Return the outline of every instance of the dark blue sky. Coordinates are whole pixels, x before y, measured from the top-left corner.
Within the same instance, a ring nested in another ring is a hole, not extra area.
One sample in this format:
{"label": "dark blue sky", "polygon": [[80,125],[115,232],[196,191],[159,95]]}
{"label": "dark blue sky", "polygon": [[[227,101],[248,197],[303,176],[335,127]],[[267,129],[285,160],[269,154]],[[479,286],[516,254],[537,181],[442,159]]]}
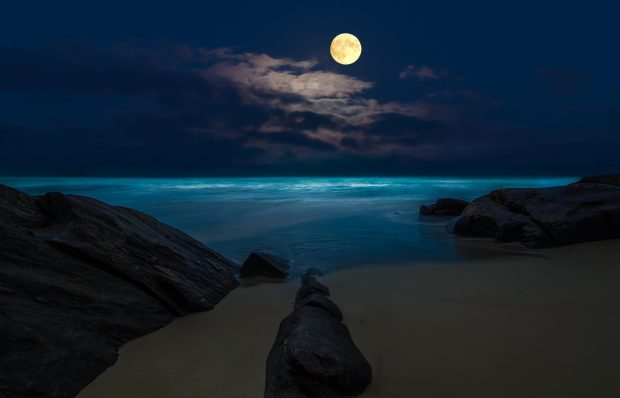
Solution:
{"label": "dark blue sky", "polygon": [[[620,5],[614,2],[508,2],[444,1],[426,2],[328,1],[298,2],[174,2],[58,1],[5,4],[0,19],[0,174],[202,175],[217,174],[478,174],[565,174],[576,175],[620,171],[620,54],[618,50]],[[363,45],[362,57],[354,66],[340,66],[331,60],[328,49],[332,36],[342,32],[357,34]]]}

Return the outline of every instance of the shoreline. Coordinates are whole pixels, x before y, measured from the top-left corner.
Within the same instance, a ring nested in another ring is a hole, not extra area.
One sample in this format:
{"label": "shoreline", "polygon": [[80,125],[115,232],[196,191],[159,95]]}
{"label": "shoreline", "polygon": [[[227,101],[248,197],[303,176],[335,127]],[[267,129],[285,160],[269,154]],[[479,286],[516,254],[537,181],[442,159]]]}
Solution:
{"label": "shoreline", "polygon": [[[542,257],[497,258],[453,263],[426,263],[384,267],[374,266],[337,271],[322,278],[331,288],[333,300],[342,310],[354,341],[373,367],[373,382],[361,397],[402,397],[410,394],[427,397],[480,396],[520,397],[525,396],[603,396],[615,388],[615,361],[620,349],[620,318],[616,311],[620,302],[620,240],[612,240],[537,251]],[[219,398],[263,396],[266,357],[275,338],[279,323],[289,312],[299,282],[295,279],[284,283],[255,285],[234,290],[213,310],[184,317],[157,331],[121,347],[119,360],[82,391],[79,398],[128,397],[178,397],[215,396]]]}

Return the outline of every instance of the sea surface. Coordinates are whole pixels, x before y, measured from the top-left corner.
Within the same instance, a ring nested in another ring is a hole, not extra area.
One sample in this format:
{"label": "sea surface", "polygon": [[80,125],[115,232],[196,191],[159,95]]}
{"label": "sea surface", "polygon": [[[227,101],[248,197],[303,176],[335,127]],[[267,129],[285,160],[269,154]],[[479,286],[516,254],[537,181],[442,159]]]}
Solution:
{"label": "sea surface", "polygon": [[330,271],[348,267],[412,263],[431,260],[457,261],[476,256],[504,255],[508,249],[501,246],[480,244],[477,240],[456,239],[447,232],[445,219],[419,218],[418,213],[420,204],[429,204],[439,197],[454,197],[471,200],[494,189],[505,187],[539,187],[561,185],[578,180],[573,178],[306,178],[71,178],[0,177],[0,183],[34,194],[56,191],[91,196],[109,203],[136,208],[180,229],[240,264],[251,251],[262,250],[288,258],[295,274],[310,266]]}

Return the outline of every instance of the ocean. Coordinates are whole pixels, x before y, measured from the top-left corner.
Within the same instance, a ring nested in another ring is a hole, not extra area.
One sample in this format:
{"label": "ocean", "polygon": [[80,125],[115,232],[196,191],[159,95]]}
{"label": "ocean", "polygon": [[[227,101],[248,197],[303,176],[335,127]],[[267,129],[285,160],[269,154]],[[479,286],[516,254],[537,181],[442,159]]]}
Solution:
{"label": "ocean", "polygon": [[453,197],[471,200],[494,189],[508,187],[538,187],[562,185],[572,182],[578,178],[432,178],[410,177],[334,178],[284,177],[262,178],[123,178],[1,177],[0,182],[32,194],[54,191],[90,196],[112,204],[131,207],[145,212],[185,232],[234,261],[241,263],[252,250],[263,250],[289,259],[294,274],[312,265],[327,272],[356,266],[408,264],[432,260],[459,261],[475,256],[503,255],[507,250],[493,245],[479,245],[473,240],[455,239],[446,231],[446,219],[418,218],[420,204],[429,204],[439,197]]}

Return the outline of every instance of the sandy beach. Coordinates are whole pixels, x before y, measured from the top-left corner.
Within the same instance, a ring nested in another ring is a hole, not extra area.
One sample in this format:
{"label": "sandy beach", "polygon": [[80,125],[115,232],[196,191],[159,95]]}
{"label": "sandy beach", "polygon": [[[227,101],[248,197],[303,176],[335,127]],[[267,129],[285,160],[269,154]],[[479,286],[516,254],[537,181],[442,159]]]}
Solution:
{"label": "sandy beach", "polygon": [[[426,263],[393,267],[363,267],[330,274],[321,279],[332,289],[332,297],[342,310],[354,340],[373,367],[373,382],[362,397],[598,397],[617,397],[620,393],[617,377],[620,366],[620,240],[578,245],[557,249],[535,251],[536,256],[491,258],[450,263]],[[156,332],[133,341],[121,348],[119,361],[80,393],[79,398],[118,398],[263,397],[266,358],[276,335],[279,322],[289,313],[298,282],[294,280],[286,283],[256,285],[235,290],[210,312],[195,314],[177,320]]]}

